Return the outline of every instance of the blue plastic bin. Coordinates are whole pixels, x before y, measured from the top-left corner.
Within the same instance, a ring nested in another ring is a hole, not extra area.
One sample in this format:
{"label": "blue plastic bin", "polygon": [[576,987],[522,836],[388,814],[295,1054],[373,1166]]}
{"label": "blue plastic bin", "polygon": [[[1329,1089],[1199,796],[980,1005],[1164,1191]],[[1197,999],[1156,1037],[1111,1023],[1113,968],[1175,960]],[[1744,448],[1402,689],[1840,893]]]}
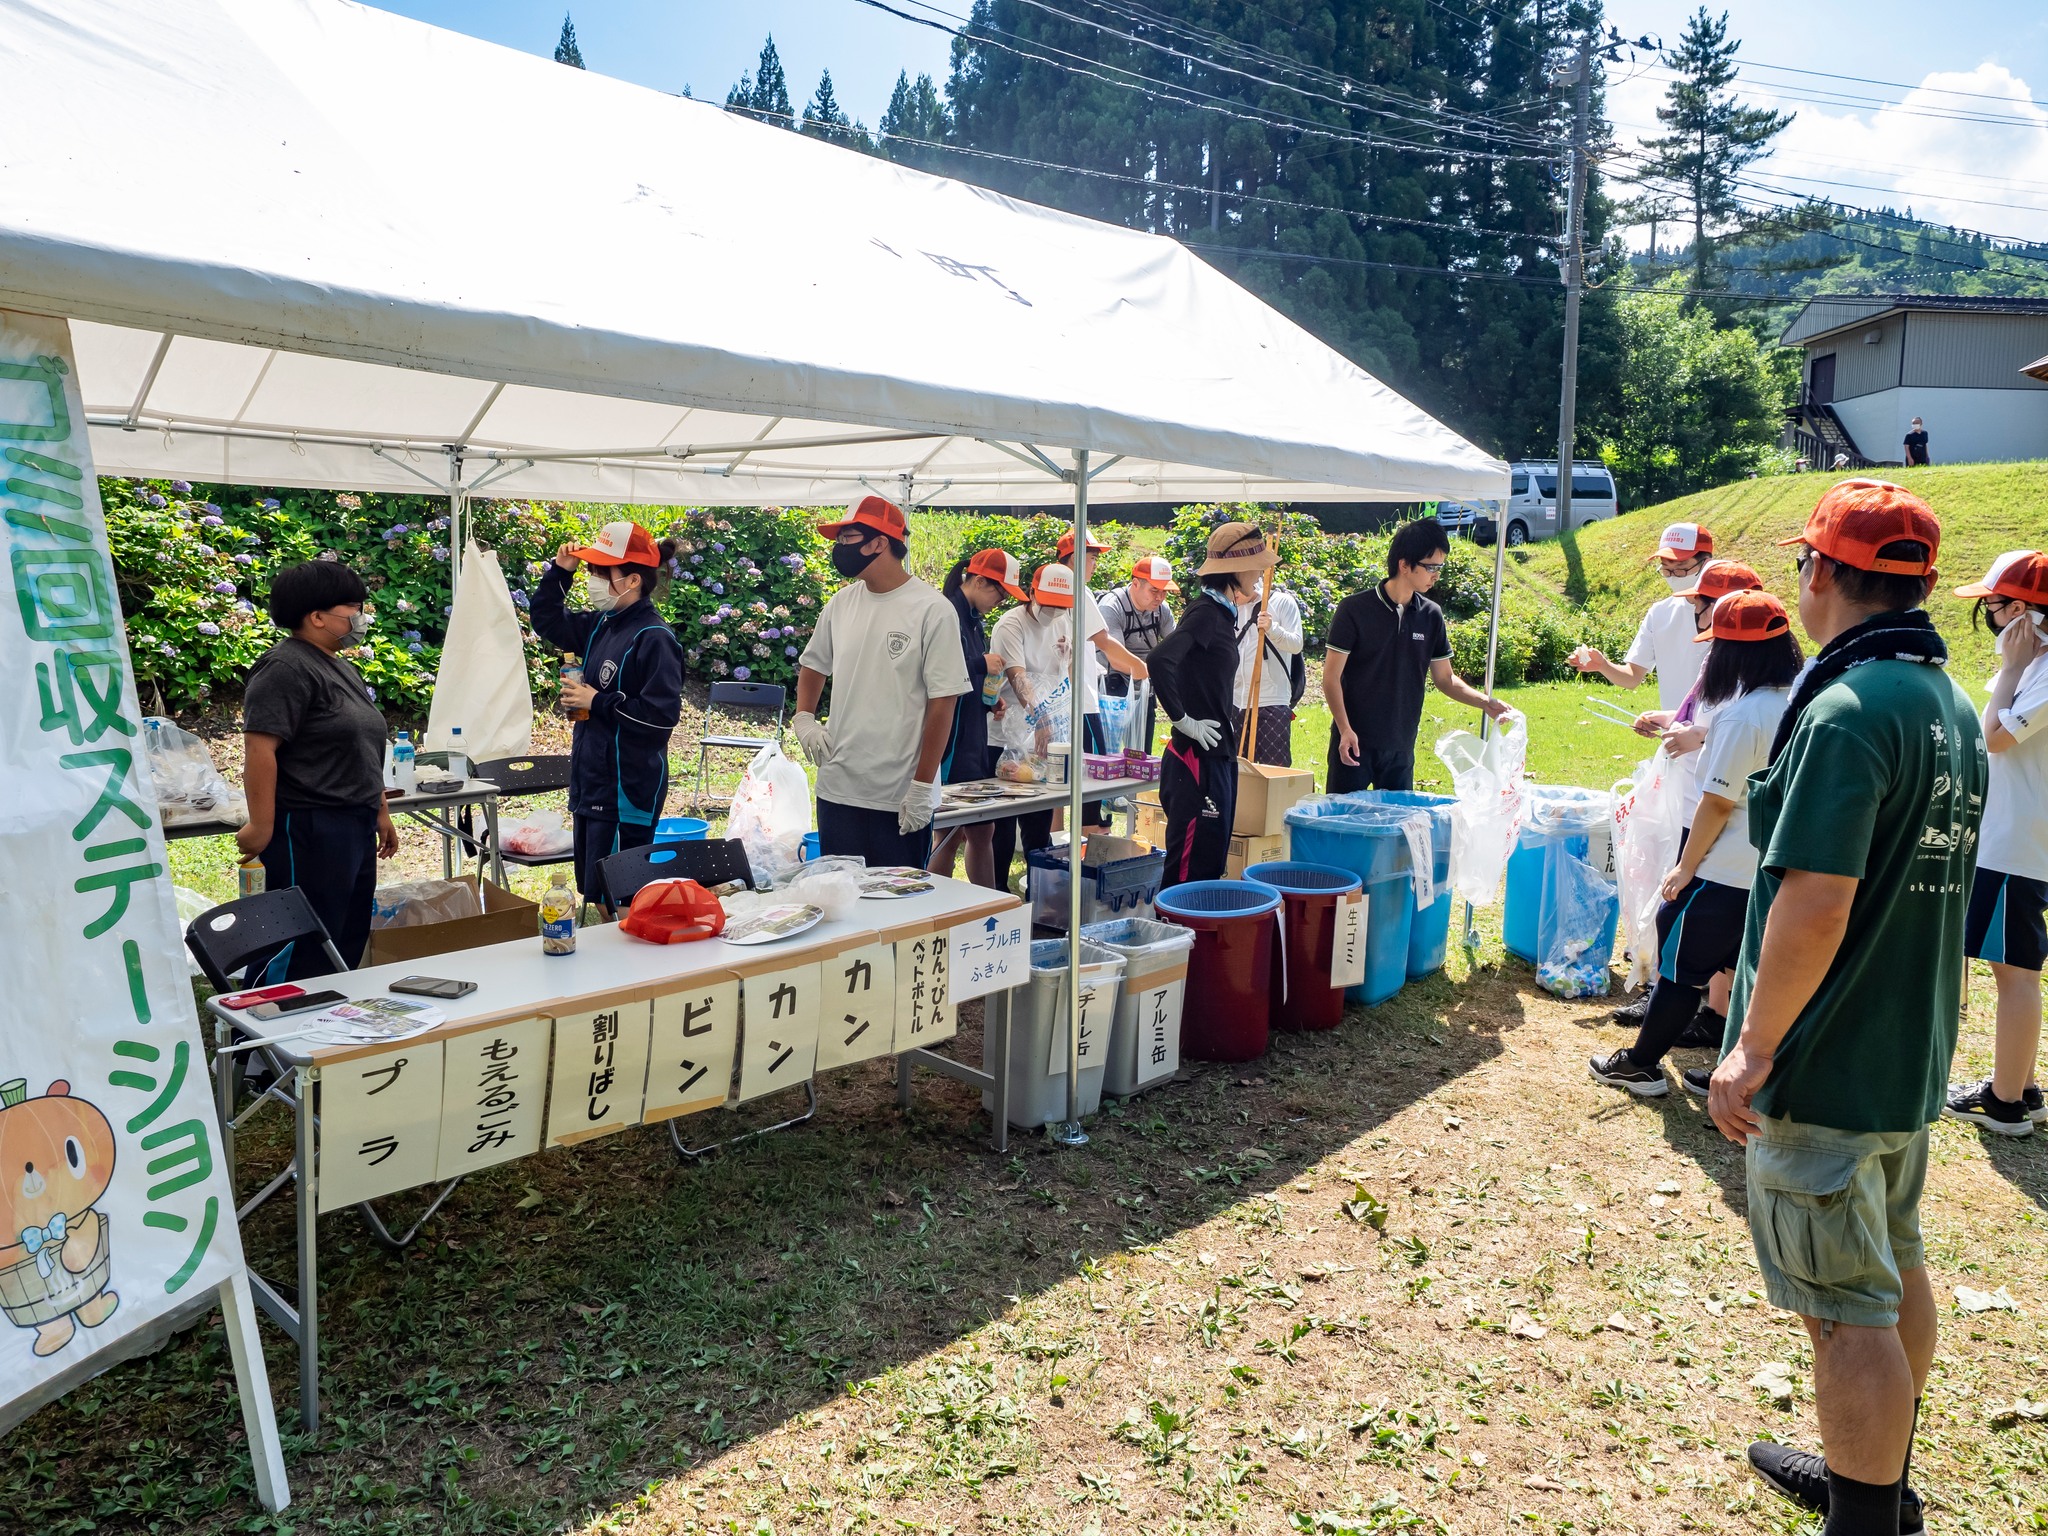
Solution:
{"label": "blue plastic bin", "polygon": [[705,840],[708,836],[709,822],[693,817],[666,817],[658,820],[656,824],[655,839],[656,843]]}
{"label": "blue plastic bin", "polygon": [[[1507,864],[1503,917],[1503,942],[1510,954],[1537,965],[1555,938],[1556,859],[1567,856],[1588,861],[1596,830],[1604,840],[1612,817],[1612,793],[1568,786],[1532,785],[1527,788],[1523,819]],[[1567,935],[1599,944],[1603,934]],[[1611,944],[1615,919],[1610,916],[1604,938]]]}
{"label": "blue plastic bin", "polygon": [[1285,813],[1291,860],[1337,867],[1359,876],[1368,898],[1365,983],[1345,990],[1346,1001],[1374,1007],[1395,995],[1406,981],[1414,915],[1410,854],[1402,823],[1411,812],[1407,808],[1358,802],[1348,797],[1324,797],[1298,803]]}
{"label": "blue plastic bin", "polygon": [[804,834],[801,846],[801,861],[808,862],[821,857],[820,834],[815,830]]}
{"label": "blue plastic bin", "polygon": [[1453,797],[1415,791],[1369,790],[1332,798],[1342,801],[1422,809],[1430,811],[1433,860],[1432,875],[1436,897],[1429,910],[1418,910],[1413,918],[1405,975],[1411,980],[1441,970],[1445,962],[1453,904],[1450,889]]}

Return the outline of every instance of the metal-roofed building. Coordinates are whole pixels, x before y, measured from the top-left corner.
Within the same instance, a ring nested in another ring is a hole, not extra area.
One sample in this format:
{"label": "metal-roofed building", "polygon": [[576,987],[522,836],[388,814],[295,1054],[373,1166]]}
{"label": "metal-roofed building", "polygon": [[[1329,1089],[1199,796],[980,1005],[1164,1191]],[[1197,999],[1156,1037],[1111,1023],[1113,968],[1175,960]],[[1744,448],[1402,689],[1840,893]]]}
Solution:
{"label": "metal-roofed building", "polygon": [[1903,463],[1903,440],[1914,416],[1924,419],[1934,463],[2048,458],[2048,384],[2021,371],[2048,354],[2048,298],[1988,298],[1935,295],[1830,295],[1809,301],[1782,333],[1781,344],[1803,348],[1801,398],[1788,419],[1787,444],[1823,469],[1844,451],[1855,466]]}

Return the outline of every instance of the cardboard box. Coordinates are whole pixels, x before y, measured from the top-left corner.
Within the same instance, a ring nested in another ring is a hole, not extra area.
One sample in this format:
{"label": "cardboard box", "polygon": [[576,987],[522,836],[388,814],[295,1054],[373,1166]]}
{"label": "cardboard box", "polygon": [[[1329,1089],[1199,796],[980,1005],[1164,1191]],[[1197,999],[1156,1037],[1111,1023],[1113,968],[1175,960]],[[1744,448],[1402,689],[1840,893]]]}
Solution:
{"label": "cardboard box", "polygon": [[1166,817],[1155,790],[1138,794],[1135,798],[1134,835],[1137,840],[1156,848],[1163,848],[1165,843]]}
{"label": "cardboard box", "polygon": [[1246,867],[1262,863],[1280,860],[1287,858],[1287,839],[1284,833],[1270,836],[1235,836],[1230,839],[1225,872],[1225,878],[1241,878]]}
{"label": "cardboard box", "polygon": [[492,883],[468,875],[461,882],[478,890],[482,911],[476,916],[417,926],[372,929],[362,965],[367,966],[412,960],[521,939],[530,939],[539,946],[538,905]]}
{"label": "cardboard box", "polygon": [[1285,832],[1285,811],[1299,800],[1314,793],[1314,775],[1307,770],[1272,766],[1239,759],[1234,833],[1249,837],[1269,837]]}

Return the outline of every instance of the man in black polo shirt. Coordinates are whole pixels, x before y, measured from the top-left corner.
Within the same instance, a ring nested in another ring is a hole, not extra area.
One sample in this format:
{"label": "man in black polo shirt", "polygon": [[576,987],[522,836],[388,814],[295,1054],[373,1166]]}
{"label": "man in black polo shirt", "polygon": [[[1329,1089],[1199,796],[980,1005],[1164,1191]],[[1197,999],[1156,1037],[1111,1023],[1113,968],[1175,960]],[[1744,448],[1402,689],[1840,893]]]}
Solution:
{"label": "man in black polo shirt", "polygon": [[1448,697],[1498,719],[1510,706],[1481,694],[1455,675],[1443,610],[1423,595],[1433,586],[1449,554],[1448,536],[1433,517],[1406,524],[1395,533],[1387,554],[1388,578],[1372,590],[1347,597],[1336,609],[1327,643],[1322,686],[1332,717],[1327,793],[1346,793],[1370,788],[1412,790],[1416,739],[1427,677]]}

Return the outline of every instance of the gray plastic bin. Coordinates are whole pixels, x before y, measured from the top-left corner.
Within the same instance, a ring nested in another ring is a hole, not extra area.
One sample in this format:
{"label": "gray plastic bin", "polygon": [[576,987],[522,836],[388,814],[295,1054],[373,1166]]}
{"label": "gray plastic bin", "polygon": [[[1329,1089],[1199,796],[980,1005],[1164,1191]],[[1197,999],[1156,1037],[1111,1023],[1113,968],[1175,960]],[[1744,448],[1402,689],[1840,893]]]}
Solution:
{"label": "gray plastic bin", "polygon": [[[1007,1065],[1009,1088],[1008,1121],[1014,1127],[1030,1129],[1066,1120],[1068,1035],[1067,940],[1051,939],[1031,943],[1031,981],[1011,993],[1011,1022]],[[1080,1115],[1091,1116],[1098,1110],[1125,960],[1120,954],[1082,938],[1081,945],[1084,1017],[1093,1064],[1084,1063],[1079,1079]],[[983,1108],[993,1113],[993,1093],[983,1092]]]}
{"label": "gray plastic bin", "polygon": [[1125,964],[1103,1081],[1103,1092],[1115,1097],[1127,1097],[1174,1078],[1180,1061],[1180,1039],[1188,960],[1196,936],[1192,929],[1140,918],[1127,918],[1083,927],[1083,941],[1096,943],[1124,957]]}

